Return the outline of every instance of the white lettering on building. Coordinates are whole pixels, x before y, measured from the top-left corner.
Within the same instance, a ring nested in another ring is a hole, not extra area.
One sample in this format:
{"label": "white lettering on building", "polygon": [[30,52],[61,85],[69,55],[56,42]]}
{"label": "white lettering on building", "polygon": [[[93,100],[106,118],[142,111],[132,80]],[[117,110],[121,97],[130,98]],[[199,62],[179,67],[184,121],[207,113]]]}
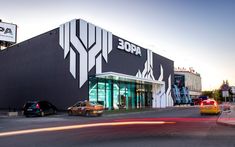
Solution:
{"label": "white lettering on building", "polygon": [[121,39],[119,37],[119,40],[118,49],[126,51],[126,52],[134,54],[138,56],[138,55],[141,56],[141,51],[140,47],[137,46]]}

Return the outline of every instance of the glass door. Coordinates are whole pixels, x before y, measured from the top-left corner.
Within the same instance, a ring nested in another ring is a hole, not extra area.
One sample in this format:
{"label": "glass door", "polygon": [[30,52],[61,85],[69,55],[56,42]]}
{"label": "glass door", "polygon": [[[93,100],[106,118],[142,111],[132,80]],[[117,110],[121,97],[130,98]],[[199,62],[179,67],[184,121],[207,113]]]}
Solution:
{"label": "glass door", "polygon": [[126,84],[123,82],[121,82],[120,85],[120,97],[119,98],[120,102],[119,107],[120,109],[124,109],[128,108],[127,103],[128,100],[126,90]]}
{"label": "glass door", "polygon": [[105,101],[106,105],[106,109],[107,107],[110,111],[113,107],[112,102],[112,82],[113,81],[110,80],[106,81],[106,103]]}
{"label": "glass door", "polygon": [[119,109],[120,102],[119,99],[120,92],[119,94],[119,83],[115,81],[113,81],[113,108],[115,109]]}

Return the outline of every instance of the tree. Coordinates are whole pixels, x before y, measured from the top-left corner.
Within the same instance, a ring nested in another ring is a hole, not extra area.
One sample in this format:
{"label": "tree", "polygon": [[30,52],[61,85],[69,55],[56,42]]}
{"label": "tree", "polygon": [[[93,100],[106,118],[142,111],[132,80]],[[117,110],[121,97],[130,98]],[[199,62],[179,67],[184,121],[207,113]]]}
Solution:
{"label": "tree", "polygon": [[202,91],[202,95],[205,96],[209,96],[207,97],[212,98],[219,102],[223,101],[222,100],[222,94],[220,90],[221,89],[215,89],[211,91]]}
{"label": "tree", "polygon": [[215,89],[213,92],[213,97],[217,102],[221,102],[222,100],[222,94],[220,90],[221,89]]}
{"label": "tree", "polygon": [[204,96],[208,96],[210,98],[214,97],[213,96],[213,91],[202,91],[202,95]]}

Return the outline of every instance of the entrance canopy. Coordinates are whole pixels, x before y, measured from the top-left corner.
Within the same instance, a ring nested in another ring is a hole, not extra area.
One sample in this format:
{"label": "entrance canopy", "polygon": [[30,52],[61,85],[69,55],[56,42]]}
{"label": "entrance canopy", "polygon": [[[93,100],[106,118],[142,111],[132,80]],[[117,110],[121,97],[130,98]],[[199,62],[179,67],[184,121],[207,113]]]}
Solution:
{"label": "entrance canopy", "polygon": [[95,76],[98,78],[110,79],[120,81],[132,82],[144,84],[159,84],[164,85],[164,81],[159,81],[150,79],[142,78],[141,78],[134,76],[123,74],[112,72],[106,72],[98,74]]}

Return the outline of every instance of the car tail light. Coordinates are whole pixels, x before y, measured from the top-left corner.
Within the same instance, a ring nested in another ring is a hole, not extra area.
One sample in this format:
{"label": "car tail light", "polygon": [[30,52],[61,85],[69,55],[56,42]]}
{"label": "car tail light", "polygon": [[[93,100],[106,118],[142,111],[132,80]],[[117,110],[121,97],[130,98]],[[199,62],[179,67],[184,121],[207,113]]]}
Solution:
{"label": "car tail light", "polygon": [[39,104],[36,104],[36,108],[39,109],[40,109],[40,108]]}
{"label": "car tail light", "polygon": [[214,106],[216,107],[218,105],[217,102],[214,102]]}
{"label": "car tail light", "polygon": [[203,102],[201,102],[200,106],[202,107],[203,106]]}

